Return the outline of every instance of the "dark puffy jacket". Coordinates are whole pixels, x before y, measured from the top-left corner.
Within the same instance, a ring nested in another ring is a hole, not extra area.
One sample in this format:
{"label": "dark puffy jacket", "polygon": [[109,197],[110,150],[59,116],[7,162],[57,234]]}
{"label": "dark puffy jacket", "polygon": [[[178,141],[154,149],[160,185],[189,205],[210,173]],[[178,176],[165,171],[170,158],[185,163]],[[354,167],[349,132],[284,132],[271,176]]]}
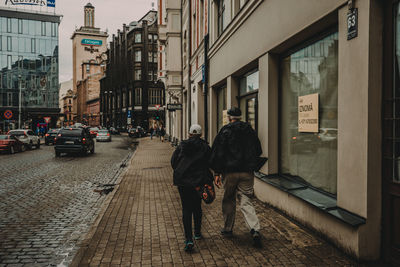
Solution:
{"label": "dark puffy jacket", "polygon": [[211,150],[206,141],[195,135],[187,140],[182,141],[173,154],[171,160],[171,164],[174,171],[173,177],[174,185],[181,186],[192,187],[201,186],[212,183],[213,176],[209,169],[209,165],[208,161]]}
{"label": "dark puffy jacket", "polygon": [[262,150],[260,142],[256,134],[251,125],[245,122],[237,121],[224,126],[220,131],[216,137],[213,144],[210,160],[211,169],[218,173],[247,172],[252,171],[256,171],[260,168],[259,163],[261,158]]}

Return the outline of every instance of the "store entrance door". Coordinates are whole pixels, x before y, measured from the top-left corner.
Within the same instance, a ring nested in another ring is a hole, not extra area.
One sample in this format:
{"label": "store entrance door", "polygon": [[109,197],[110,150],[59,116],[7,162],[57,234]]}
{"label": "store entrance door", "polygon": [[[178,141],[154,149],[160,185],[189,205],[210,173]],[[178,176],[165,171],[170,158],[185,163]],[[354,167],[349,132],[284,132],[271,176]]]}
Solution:
{"label": "store entrance door", "polygon": [[383,193],[383,210],[382,232],[383,230],[382,254],[385,260],[396,266],[400,265],[400,9],[399,0],[387,0],[385,8],[384,64],[383,113],[384,120],[383,129]]}

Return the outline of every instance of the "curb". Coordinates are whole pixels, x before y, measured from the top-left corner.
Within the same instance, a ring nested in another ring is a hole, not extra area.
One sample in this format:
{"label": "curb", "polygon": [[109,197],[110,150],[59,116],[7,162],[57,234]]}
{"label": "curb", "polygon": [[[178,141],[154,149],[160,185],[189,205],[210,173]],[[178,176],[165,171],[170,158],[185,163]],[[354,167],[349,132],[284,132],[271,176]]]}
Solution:
{"label": "curb", "polygon": [[125,168],[119,175],[118,179],[115,182],[116,186],[112,192],[106,196],[106,198],[98,215],[94,222],[90,228],[89,232],[85,235],[84,239],[77,245],[79,248],[72,261],[69,265],[71,267],[78,267],[80,262],[82,259],[87,249],[90,242],[97,230],[100,223],[103,218],[105,213],[113,199],[116,193],[119,189],[119,185],[121,181],[125,178],[127,172],[131,164],[132,159],[135,157],[137,151],[137,147],[128,161],[129,163]]}

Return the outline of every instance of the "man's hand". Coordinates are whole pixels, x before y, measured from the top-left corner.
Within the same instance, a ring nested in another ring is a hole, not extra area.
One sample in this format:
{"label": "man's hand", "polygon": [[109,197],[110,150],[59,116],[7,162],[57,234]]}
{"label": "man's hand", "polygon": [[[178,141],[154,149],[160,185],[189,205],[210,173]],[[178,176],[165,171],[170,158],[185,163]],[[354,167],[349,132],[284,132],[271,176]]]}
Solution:
{"label": "man's hand", "polygon": [[214,183],[219,189],[222,184],[221,181],[221,175],[219,174],[215,174],[214,177]]}

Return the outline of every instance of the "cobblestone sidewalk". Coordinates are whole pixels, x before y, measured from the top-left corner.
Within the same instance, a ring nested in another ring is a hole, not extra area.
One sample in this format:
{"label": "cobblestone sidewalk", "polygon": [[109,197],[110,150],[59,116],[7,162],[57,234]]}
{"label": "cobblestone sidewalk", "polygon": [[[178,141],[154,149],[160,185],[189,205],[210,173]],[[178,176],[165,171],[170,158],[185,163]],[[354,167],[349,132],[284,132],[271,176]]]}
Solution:
{"label": "cobblestone sidewalk", "polygon": [[181,217],[181,206],[178,192],[172,184],[172,170],[170,166],[170,159],[173,149],[169,143],[162,143],[156,139],[145,138],[141,140],[139,146],[130,166],[98,224],[94,226],[91,234],[78,252],[71,266],[211,266],[349,266],[360,266],[332,246],[299,227],[273,209],[256,200],[255,206],[261,222],[263,238],[263,249],[258,249],[251,247],[252,241],[244,222],[241,212],[238,210],[234,232],[234,238],[228,239],[220,236],[219,231],[222,225],[221,202],[222,190],[218,190],[216,201],[210,205],[203,205],[203,234],[206,239],[195,242],[195,252],[188,254],[183,251],[184,241]]}

